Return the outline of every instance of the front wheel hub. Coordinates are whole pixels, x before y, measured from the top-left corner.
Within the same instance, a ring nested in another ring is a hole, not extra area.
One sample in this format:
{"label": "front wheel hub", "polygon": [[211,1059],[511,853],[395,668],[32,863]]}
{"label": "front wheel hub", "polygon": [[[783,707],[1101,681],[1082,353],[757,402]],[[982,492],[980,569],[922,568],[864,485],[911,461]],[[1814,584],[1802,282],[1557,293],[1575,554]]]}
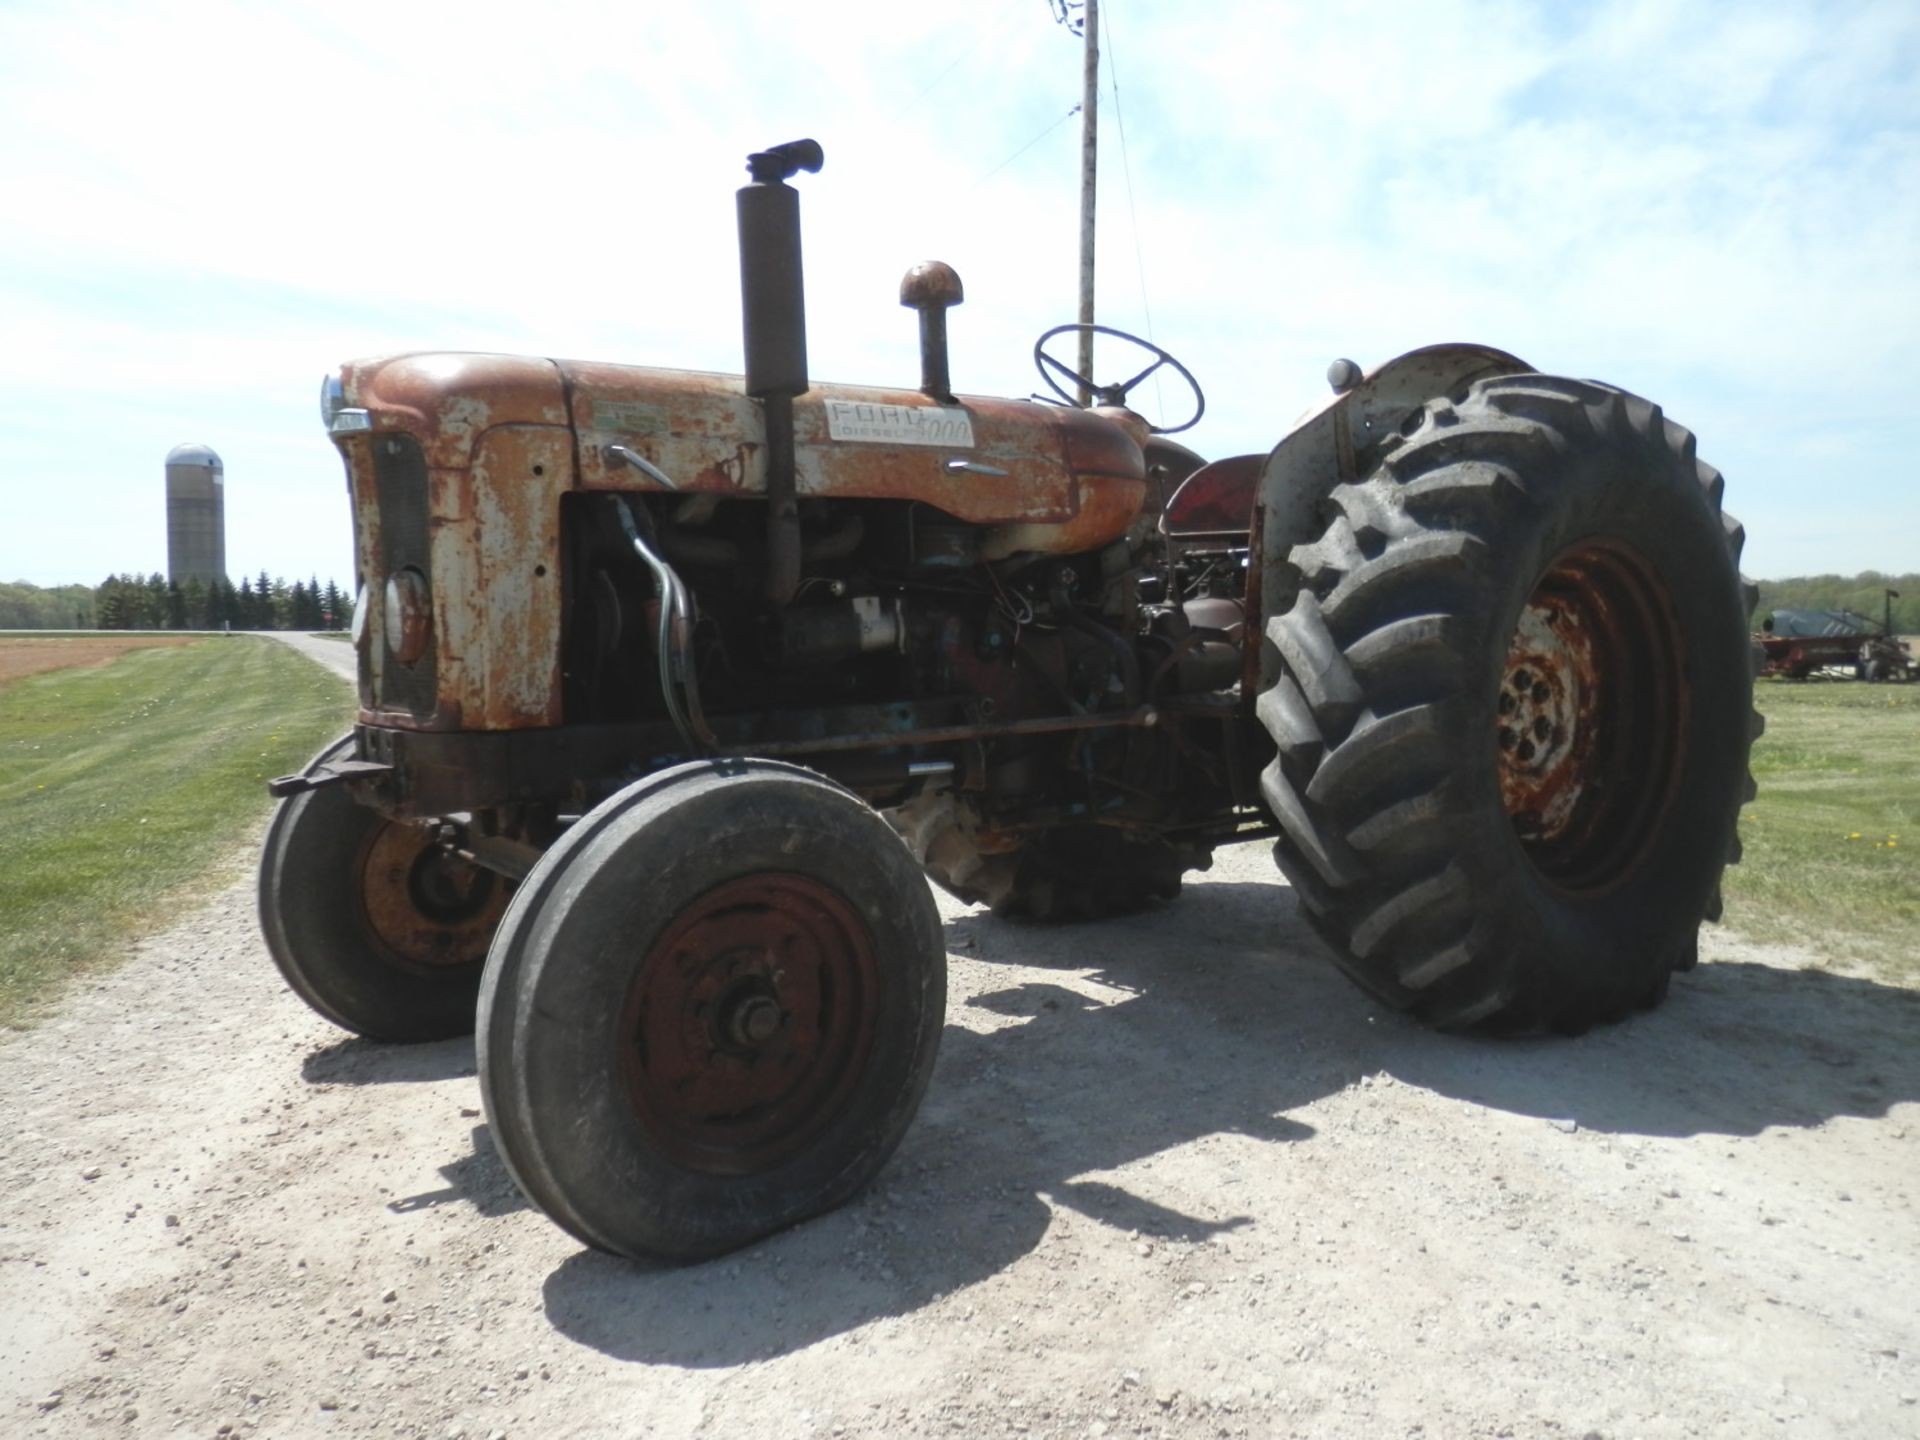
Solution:
{"label": "front wheel hub", "polygon": [[777,1001],[765,995],[753,995],[744,999],[731,1008],[726,1023],[727,1033],[736,1045],[749,1048],[763,1045],[772,1039],[779,1029],[783,1019],[783,1014]]}
{"label": "front wheel hub", "polygon": [[868,925],[838,891],[798,873],[766,872],[723,883],[693,901],[655,940],[636,968],[623,1007],[620,1056],[629,1106],[660,1147],[690,1169],[717,1174],[752,1174],[772,1167],[799,1153],[843,1111],[866,1069],[873,1046],[880,967]]}
{"label": "front wheel hub", "polygon": [[424,828],[392,822],[381,824],[368,838],[357,861],[359,900],[369,931],[395,960],[407,967],[430,969],[472,964],[485,957],[488,942],[508,903],[510,889],[499,877],[448,852]]}

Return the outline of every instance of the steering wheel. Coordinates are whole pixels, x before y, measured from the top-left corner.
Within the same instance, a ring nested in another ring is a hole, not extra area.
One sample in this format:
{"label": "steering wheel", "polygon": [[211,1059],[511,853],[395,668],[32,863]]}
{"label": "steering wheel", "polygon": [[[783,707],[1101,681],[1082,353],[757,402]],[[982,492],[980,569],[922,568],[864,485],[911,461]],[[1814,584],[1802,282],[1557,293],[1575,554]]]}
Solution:
{"label": "steering wheel", "polygon": [[[1164,349],[1129,333],[1098,324],[1068,323],[1049,329],[1035,342],[1034,359],[1039,374],[1052,391],[1070,406],[1080,406],[1079,391],[1084,387],[1096,404],[1125,407],[1128,394],[1164,365],[1171,368],[1183,379],[1195,398],[1192,416],[1179,425],[1147,425],[1153,434],[1179,433],[1195,426],[1205,413],[1205,395],[1188,369]],[[1130,378],[1117,384],[1103,385],[1047,352],[1045,347],[1054,337],[1070,333],[1108,335],[1126,342],[1154,356],[1150,363]],[[1056,375],[1072,383],[1072,391],[1064,387]]]}

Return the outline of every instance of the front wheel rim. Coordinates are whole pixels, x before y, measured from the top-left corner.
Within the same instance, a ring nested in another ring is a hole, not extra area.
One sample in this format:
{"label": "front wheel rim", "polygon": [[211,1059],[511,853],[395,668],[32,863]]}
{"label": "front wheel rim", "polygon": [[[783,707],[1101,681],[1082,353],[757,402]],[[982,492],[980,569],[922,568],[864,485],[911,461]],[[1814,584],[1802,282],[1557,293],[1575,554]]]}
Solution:
{"label": "front wheel rim", "polygon": [[838,890],[793,872],[765,872],[722,883],[692,901],[651,945],[633,975],[622,1008],[619,1061],[629,1108],[664,1154],[690,1170],[727,1176],[760,1173],[797,1155],[840,1115],[867,1070],[875,1039],[880,967],[869,926]]}
{"label": "front wheel rim", "polygon": [[391,960],[404,969],[439,971],[480,963],[506,906],[509,887],[495,874],[447,852],[425,829],[393,822],[383,822],[365,839],[354,868],[359,880],[359,900],[368,930]]}

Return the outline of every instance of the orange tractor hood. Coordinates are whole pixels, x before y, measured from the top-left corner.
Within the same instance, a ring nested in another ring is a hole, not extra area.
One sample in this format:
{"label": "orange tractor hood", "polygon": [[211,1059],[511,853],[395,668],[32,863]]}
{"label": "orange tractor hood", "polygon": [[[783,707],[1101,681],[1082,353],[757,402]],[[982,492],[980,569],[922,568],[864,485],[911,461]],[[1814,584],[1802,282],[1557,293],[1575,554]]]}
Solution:
{"label": "orange tractor hood", "polygon": [[[988,542],[989,557],[1020,552],[1071,553],[1097,548],[1124,534],[1145,500],[1144,425],[1126,411],[1085,411],[1024,401],[966,396],[945,404],[917,391],[819,384],[794,400],[796,489],[799,497],[913,500],[997,532]],[[404,431],[419,439],[434,469],[468,469],[488,433],[501,427],[568,426],[576,439],[570,489],[659,490],[658,483],[605,456],[606,445],[628,446],[668,476],[677,492],[749,498],[766,492],[765,427],[759,403],[745,394],[741,376],[670,369],[492,355],[416,354],[356,362],[345,369],[346,404],[367,410],[371,431]]]}

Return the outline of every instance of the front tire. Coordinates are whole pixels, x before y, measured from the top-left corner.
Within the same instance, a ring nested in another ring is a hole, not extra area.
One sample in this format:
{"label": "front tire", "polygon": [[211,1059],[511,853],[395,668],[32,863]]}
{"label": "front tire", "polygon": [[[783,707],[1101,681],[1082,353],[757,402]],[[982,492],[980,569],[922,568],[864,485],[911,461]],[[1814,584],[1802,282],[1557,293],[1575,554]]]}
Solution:
{"label": "front tire", "polygon": [[[471,1034],[482,970],[492,934],[506,908],[510,886],[503,878],[444,853],[423,828],[394,822],[356,803],[344,785],[333,784],[281,800],[267,831],[258,878],[258,912],[268,951],[290,987],[316,1012],[340,1027],[375,1040],[413,1043]],[[322,752],[305,772],[353,752],[350,735]]]}
{"label": "front tire", "polygon": [[748,760],[686,764],[636,782],[579,820],[525,880],[490,954],[480,1005],[479,1077],[495,1144],[518,1185],[553,1220],[587,1245],[629,1257],[690,1261],[724,1252],[844,1203],[876,1174],[907,1131],[931,1072],[944,1019],[945,950],[931,894],[898,839],[874,811],[824,777],[788,764]]}
{"label": "front tire", "polygon": [[1746,756],[1756,733],[1746,618],[1754,597],[1736,572],[1742,529],[1720,511],[1721,476],[1695,458],[1693,437],[1642,399],[1596,384],[1528,374],[1479,381],[1456,400],[1433,400],[1366,478],[1335,487],[1325,533],[1290,553],[1304,580],[1294,606],[1267,626],[1284,664],[1258,709],[1279,750],[1262,787],[1283,832],[1275,856],[1338,962],[1367,991],[1439,1028],[1503,1033],[1581,1030],[1660,1002],[1672,973],[1695,963],[1698,924],[1719,914],[1720,872],[1738,853],[1736,814],[1753,792]]}

